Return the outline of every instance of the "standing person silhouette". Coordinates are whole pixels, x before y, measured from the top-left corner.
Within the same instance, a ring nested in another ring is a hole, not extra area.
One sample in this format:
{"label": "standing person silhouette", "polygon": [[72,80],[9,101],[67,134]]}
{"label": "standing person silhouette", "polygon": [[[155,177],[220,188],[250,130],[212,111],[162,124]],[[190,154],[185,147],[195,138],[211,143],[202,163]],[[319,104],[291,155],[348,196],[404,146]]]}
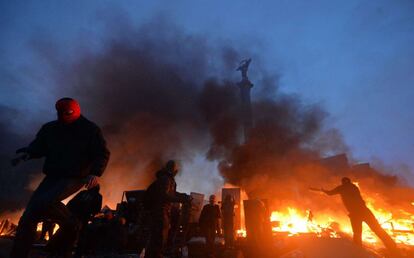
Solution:
{"label": "standing person silhouette", "polygon": [[216,195],[210,195],[209,199],[209,203],[204,206],[201,212],[199,220],[199,225],[203,235],[204,235],[206,242],[206,250],[210,258],[211,257],[215,257],[215,240],[217,233],[220,233],[220,224],[221,214],[219,206],[216,203]]}
{"label": "standing person silhouette", "polygon": [[177,185],[174,177],[179,173],[179,164],[173,160],[169,160],[156,174],[156,180],[147,188],[145,198],[144,205],[149,212],[151,217],[150,228],[150,235],[145,252],[145,258],[162,258],[167,246],[168,240],[168,235],[171,224],[171,210],[173,203],[186,203],[191,202],[191,197],[186,194],[177,192],[176,189]]}
{"label": "standing person silhouette", "polygon": [[349,217],[351,222],[353,233],[353,239],[356,245],[362,246],[362,223],[365,222],[370,228],[381,240],[389,251],[394,253],[398,250],[395,243],[393,240],[381,226],[371,211],[367,206],[361,195],[358,187],[354,184],[351,181],[347,176],[342,179],[342,184],[331,190],[320,189],[321,191],[328,195],[334,195],[339,194],[345,207],[349,213]]}

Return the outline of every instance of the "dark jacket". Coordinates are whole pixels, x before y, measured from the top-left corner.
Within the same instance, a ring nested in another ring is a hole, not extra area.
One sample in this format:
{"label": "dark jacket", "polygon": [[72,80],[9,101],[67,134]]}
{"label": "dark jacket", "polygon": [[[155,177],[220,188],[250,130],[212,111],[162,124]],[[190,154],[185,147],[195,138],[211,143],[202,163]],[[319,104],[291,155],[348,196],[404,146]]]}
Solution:
{"label": "dark jacket", "polygon": [[351,183],[346,183],[348,184],[343,184],[329,191],[325,191],[326,194],[331,195],[339,194],[340,195],[344,205],[350,214],[365,212],[367,208],[364,200],[363,199],[357,186]]}
{"label": "dark jacket", "polygon": [[219,224],[219,219],[221,218],[221,214],[219,206],[217,205],[206,204],[203,208],[200,215],[199,222],[200,227],[204,230],[215,230],[218,228]]}
{"label": "dark jacket", "polygon": [[27,150],[31,158],[38,158],[45,157],[43,169],[43,173],[49,176],[60,177],[84,177],[90,175],[101,176],[105,169],[110,155],[100,129],[96,124],[82,116],[77,120],[70,124],[64,124],[58,121],[54,121],[44,124],[37,134],[35,140],[28,146]]}
{"label": "dark jacket", "polygon": [[145,203],[146,208],[149,209],[156,210],[161,209],[170,210],[171,206],[171,203],[178,202],[186,202],[186,195],[176,191],[176,183],[173,175],[165,171],[161,170],[156,173],[157,178],[148,188],[146,192]]}

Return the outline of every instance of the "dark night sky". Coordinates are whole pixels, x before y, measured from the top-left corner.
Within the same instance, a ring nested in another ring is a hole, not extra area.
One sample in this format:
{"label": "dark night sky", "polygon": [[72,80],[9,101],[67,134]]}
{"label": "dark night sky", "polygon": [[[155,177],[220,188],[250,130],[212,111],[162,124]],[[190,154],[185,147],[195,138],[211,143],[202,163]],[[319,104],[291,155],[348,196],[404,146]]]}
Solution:
{"label": "dark night sky", "polygon": [[[137,25],[145,23],[155,17],[170,20],[187,33],[206,36],[210,41],[222,41],[241,48],[249,48],[263,57],[262,63],[268,71],[280,75],[280,87],[283,92],[298,94],[306,101],[320,103],[330,114],[330,124],[341,131],[355,161],[367,161],[382,166],[386,166],[410,179],[410,183],[414,184],[413,134],[414,128],[414,18],[414,2],[410,0],[368,1],[353,0],[347,1],[277,1],[43,1],[0,1],[0,104],[24,112],[10,121],[18,133],[27,133],[26,128],[36,127],[43,122],[54,118],[53,105],[56,97],[63,94],[50,85],[55,83],[51,77],[52,69],[42,53],[47,49],[51,59],[55,49],[60,58],[70,58],[80,44],[87,44],[94,49],[98,49],[112,23],[117,23],[119,16]],[[53,44],[39,48],[37,43],[44,39],[50,40]],[[254,81],[255,65],[253,60],[251,81]]]}

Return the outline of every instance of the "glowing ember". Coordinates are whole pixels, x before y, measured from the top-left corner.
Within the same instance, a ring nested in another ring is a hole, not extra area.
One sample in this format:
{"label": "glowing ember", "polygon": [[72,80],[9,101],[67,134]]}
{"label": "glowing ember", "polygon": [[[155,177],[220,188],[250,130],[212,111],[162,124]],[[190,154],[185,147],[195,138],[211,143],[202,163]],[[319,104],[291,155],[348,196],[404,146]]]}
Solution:
{"label": "glowing ember", "polygon": [[236,231],[236,234],[238,238],[241,237],[243,238],[246,237],[247,233],[246,235],[246,230],[244,229],[240,229]]}
{"label": "glowing ember", "polygon": [[36,230],[37,232],[41,232],[42,230],[43,223],[41,222],[37,224],[37,229]]}
{"label": "glowing ember", "polygon": [[[41,222],[37,224],[37,228],[36,230],[37,232],[41,232],[42,230],[43,222]],[[54,224],[53,234],[55,234],[58,229],[59,229],[59,225],[58,224]],[[46,231],[45,240],[49,240],[50,238],[48,231],[47,233]]]}

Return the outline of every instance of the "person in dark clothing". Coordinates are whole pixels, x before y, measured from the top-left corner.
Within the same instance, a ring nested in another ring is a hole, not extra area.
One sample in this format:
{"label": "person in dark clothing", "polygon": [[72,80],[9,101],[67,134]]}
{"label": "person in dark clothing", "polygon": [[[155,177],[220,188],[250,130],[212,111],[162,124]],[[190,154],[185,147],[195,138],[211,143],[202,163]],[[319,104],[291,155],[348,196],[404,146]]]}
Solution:
{"label": "person in dark clothing", "polygon": [[[78,248],[75,253],[75,257],[82,257],[82,255],[96,255],[100,253],[105,253],[109,251],[108,241],[108,237],[112,237],[113,241],[113,234],[110,232],[112,227],[115,223],[116,219],[112,210],[108,209],[103,212],[103,216],[94,217],[91,223],[87,225],[86,229],[83,233],[79,238],[78,244]],[[111,236],[108,234],[111,233]]]}
{"label": "person in dark clothing", "polygon": [[11,161],[15,166],[21,161],[45,157],[43,172],[46,176],[34,192],[19,222],[12,250],[11,257],[27,257],[36,233],[36,225],[39,220],[50,219],[58,223],[63,233],[75,236],[78,226],[78,222],[61,201],[78,191],[84,186],[91,188],[97,184],[97,177],[101,176],[105,169],[110,155],[100,129],[97,125],[82,116],[78,102],[70,98],[64,98],[57,101],[56,106],[58,119],[42,126],[35,139],[27,147],[19,149],[16,153],[21,155]]}
{"label": "person in dark clothing", "polygon": [[395,253],[397,248],[395,243],[392,239],[381,226],[373,214],[366,205],[366,204],[361,195],[359,189],[356,185],[352,183],[350,179],[345,176],[342,180],[342,184],[335,188],[331,190],[320,189],[328,195],[334,195],[339,194],[345,207],[349,213],[349,217],[350,219],[353,232],[353,240],[357,245],[362,246],[362,223],[365,222],[370,228],[381,240],[389,251]]}
{"label": "person in dark clothing", "polygon": [[226,195],[223,202],[222,203],[221,210],[222,214],[224,239],[225,239],[225,244],[227,248],[232,247],[234,242],[234,218],[235,214],[234,210],[235,202],[232,196],[230,195]]}
{"label": "person in dark clothing", "polygon": [[80,192],[73,198],[68,202],[66,206],[71,212],[75,216],[81,221],[83,225],[86,225],[91,218],[95,215],[100,212],[102,205],[102,196],[99,192],[100,190],[100,186],[98,183],[96,186],[86,190]]}
{"label": "person in dark clothing", "polygon": [[176,183],[174,178],[178,172],[178,165],[175,161],[171,160],[166,163],[166,166],[156,173],[156,179],[147,189],[145,200],[145,206],[150,211],[151,221],[150,237],[145,252],[145,258],[162,258],[168,241],[168,234],[170,226],[171,210],[172,203],[178,202],[182,203],[192,201],[188,195],[176,192]]}
{"label": "person in dark clothing", "polygon": [[128,229],[126,223],[126,219],[116,214],[112,210],[108,210],[104,213],[104,217],[99,219],[99,222],[95,220],[95,224],[96,228],[86,234],[89,238],[86,242],[82,243],[85,246],[80,246],[85,249],[78,251],[82,251],[84,253],[77,252],[75,257],[82,257],[82,254],[88,253],[88,248],[97,254],[112,254],[116,253],[120,254],[124,251],[127,243],[128,233]]}
{"label": "person in dark clothing", "polygon": [[221,215],[219,206],[215,202],[216,198],[214,194],[209,197],[209,204],[205,205],[202,210],[200,216],[199,220],[199,224],[201,231],[205,238],[206,242],[206,250],[210,257],[214,257],[214,245],[215,241],[216,233],[220,233],[220,225],[219,220],[221,219]]}
{"label": "person in dark clothing", "polygon": [[[72,216],[73,216],[79,221],[79,225],[77,235],[85,228],[91,218],[95,215],[101,210],[102,202],[102,195],[99,193],[100,187],[98,183],[97,185],[89,189],[80,192],[67,203],[66,208],[70,211]],[[54,253],[58,252],[61,249],[66,249],[71,247],[65,247],[69,241],[70,244],[71,239],[67,239],[68,235],[63,231],[59,229],[54,236],[50,241],[47,246],[48,250]],[[82,246],[78,244],[77,252],[80,247]]]}
{"label": "person in dark clothing", "polygon": [[166,249],[166,253],[170,254],[171,253],[172,253],[175,246],[177,236],[180,230],[180,226],[181,210],[180,203],[173,203],[171,207],[170,218],[170,226],[168,235],[168,239]]}
{"label": "person in dark clothing", "polygon": [[[110,251],[114,253],[122,253],[124,252],[128,242],[128,228],[126,219],[123,217],[116,217],[114,223],[113,223],[111,228],[107,235],[107,239],[111,241],[111,249]],[[114,236],[116,236],[115,240]]]}

